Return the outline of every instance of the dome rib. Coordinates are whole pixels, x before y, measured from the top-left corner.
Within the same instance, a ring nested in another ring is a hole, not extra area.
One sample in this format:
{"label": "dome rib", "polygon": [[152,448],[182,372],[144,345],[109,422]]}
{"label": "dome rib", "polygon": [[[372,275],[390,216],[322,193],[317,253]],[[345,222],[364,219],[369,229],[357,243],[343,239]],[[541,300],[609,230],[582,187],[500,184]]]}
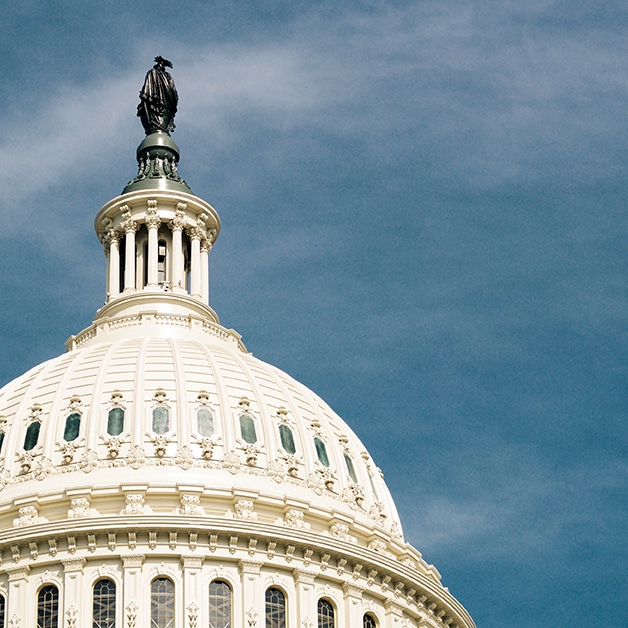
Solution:
{"label": "dome rib", "polygon": [[[32,395],[30,391],[41,379],[47,367],[54,360],[49,360],[31,369],[21,377],[14,380],[5,386],[0,393],[0,404],[3,409],[2,414],[6,414],[7,422],[5,429],[5,440],[2,453],[3,469],[10,471],[15,467],[15,455],[7,455],[7,452],[18,452],[18,440],[23,432],[19,428],[20,423],[26,425],[27,410],[32,406]],[[15,398],[17,402],[12,419],[11,416],[11,407],[6,405],[8,401]],[[21,398],[17,397],[21,393]]]}
{"label": "dome rib", "polygon": [[149,401],[144,397],[145,391],[145,372],[141,365],[145,364],[148,350],[151,339],[150,336],[142,339],[138,353],[135,372],[133,395],[130,404],[132,409],[131,412],[132,417],[131,422],[132,427],[131,434],[131,447],[144,447],[145,419],[144,405]]}
{"label": "dome rib", "polygon": [[95,450],[98,444],[98,437],[101,430],[104,434],[107,431],[99,429],[102,423],[101,413],[103,412],[104,398],[103,392],[105,380],[109,372],[109,365],[112,357],[115,353],[115,342],[108,346],[101,363],[94,386],[93,398],[87,409],[86,416],[87,425],[86,436],[86,449],[91,450]]}
{"label": "dome rib", "polygon": [[171,339],[167,339],[168,345],[171,351],[174,368],[174,382],[177,407],[177,424],[175,440],[180,448],[191,442],[190,420],[191,416],[188,405],[189,393],[186,385],[187,381],[182,357],[175,342]]}
{"label": "dome rib", "polygon": [[[283,405],[289,413],[290,423],[296,423],[300,415],[292,397],[289,393],[282,379],[279,375],[281,371],[271,368],[266,370],[280,392],[284,401]],[[297,451],[303,460],[303,464],[307,477],[308,467],[305,457],[306,451],[306,445],[304,441],[303,436],[297,428],[293,430],[293,438],[297,439],[300,446]],[[271,459],[276,460],[279,456],[279,449],[282,448],[280,441],[276,442]]]}
{"label": "dome rib", "polygon": [[220,424],[220,434],[222,441],[218,446],[223,452],[223,458],[229,447],[235,446],[235,440],[233,432],[231,428],[232,421],[230,420],[231,412],[231,406],[228,391],[224,377],[221,371],[217,366],[215,358],[207,345],[195,343],[200,349],[205,356],[215,383],[218,402],[216,422]]}
{"label": "dome rib", "polygon": [[[270,452],[275,450],[273,434],[271,433],[272,427],[271,413],[266,400],[266,396],[262,392],[257,378],[252,375],[251,368],[248,363],[248,356],[244,354],[238,355],[234,354],[232,357],[241,370],[247,381],[251,389],[252,401],[257,410],[252,409],[251,414],[258,417],[258,421],[256,421],[256,428],[261,432],[263,448],[258,447],[260,456],[268,462],[272,459]],[[240,412],[235,419],[235,429],[239,428],[238,424]],[[258,442],[261,440],[258,435]],[[245,411],[240,414],[246,414]]]}

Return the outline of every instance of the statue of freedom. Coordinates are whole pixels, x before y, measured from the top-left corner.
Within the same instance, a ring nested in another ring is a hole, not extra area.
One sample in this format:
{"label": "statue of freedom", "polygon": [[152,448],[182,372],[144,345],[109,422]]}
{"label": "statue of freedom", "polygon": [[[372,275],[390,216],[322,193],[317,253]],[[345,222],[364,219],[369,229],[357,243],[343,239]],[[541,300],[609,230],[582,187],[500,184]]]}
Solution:
{"label": "statue of freedom", "polygon": [[163,131],[169,134],[175,129],[174,118],[177,110],[178,96],[174,82],[170,74],[166,71],[166,67],[173,68],[172,63],[160,56],[156,56],[153,68],[147,72],[143,86],[140,92],[140,102],[137,109],[137,114],[141,121],[147,135],[159,131]]}

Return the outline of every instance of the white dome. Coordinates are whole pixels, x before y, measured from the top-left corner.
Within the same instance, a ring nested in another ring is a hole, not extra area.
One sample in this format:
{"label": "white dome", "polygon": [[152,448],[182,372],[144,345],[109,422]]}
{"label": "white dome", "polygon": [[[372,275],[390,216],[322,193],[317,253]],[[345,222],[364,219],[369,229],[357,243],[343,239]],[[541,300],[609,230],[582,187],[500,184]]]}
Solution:
{"label": "white dome", "polygon": [[[165,471],[169,483],[217,487],[226,492],[249,491],[260,494],[277,508],[267,516],[280,517],[286,504],[299,502],[314,518],[334,514],[349,523],[377,527],[399,538],[400,522],[385,484],[361,442],[342,419],[318,396],[283,372],[247,353],[236,334],[211,321],[192,314],[164,314],[141,310],[112,319],[100,315],[97,322],[67,344],[79,347],[36,367],[0,390],[0,410],[4,423],[2,500],[34,491],[41,495],[92,484],[97,476],[99,484],[118,486],[123,482],[163,484]],[[27,432],[33,421],[40,424],[37,443],[27,442]],[[164,308],[164,301],[181,300],[174,295],[161,295],[154,306]]]}
{"label": "white dome", "polygon": [[178,148],[164,131],[150,134],[138,149],[139,176],[96,214],[96,230],[107,254],[107,300],[90,327],[67,341],[67,353],[40,365],[0,389],[0,625],[129,626],[249,626],[348,628],[474,628],[472,618],[442,584],[437,570],[403,539],[397,511],[380,472],[355,434],[323,400],[288,375],[249,354],[235,331],[223,328],[209,304],[208,257],[221,225],[213,207],[191,194],[177,172]]}

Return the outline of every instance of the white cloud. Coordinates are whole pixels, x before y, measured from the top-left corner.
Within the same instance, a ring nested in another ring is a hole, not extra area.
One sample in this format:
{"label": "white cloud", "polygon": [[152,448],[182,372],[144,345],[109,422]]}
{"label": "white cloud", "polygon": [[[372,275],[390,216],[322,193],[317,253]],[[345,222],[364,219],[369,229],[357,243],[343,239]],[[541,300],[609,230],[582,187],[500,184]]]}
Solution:
{"label": "white cloud", "polygon": [[[538,166],[549,158],[549,171],[570,163],[602,177],[606,163],[599,141],[603,135],[611,143],[615,127],[614,116],[598,116],[598,105],[613,89],[624,98],[626,78],[620,59],[625,58],[625,43],[604,41],[593,33],[581,40],[564,32],[512,37],[511,6],[489,15],[469,6],[459,12],[448,4],[381,9],[369,15],[358,10],[332,22],[312,12],[296,23],[283,41],[180,47],[178,55],[183,61],[173,71],[183,100],[178,120],[185,133],[207,136],[210,153],[251,133],[251,124],[281,133],[295,126],[316,125],[327,132],[360,137],[375,161],[400,153],[418,151],[417,141],[430,151],[441,174],[453,170],[474,186],[544,176]],[[0,174],[4,195],[0,211],[5,224],[16,227],[11,208],[27,202],[38,193],[60,183],[76,182],[108,163],[139,126],[133,114],[143,72],[136,64],[123,75],[96,78],[85,85],[63,84],[50,87],[50,98],[25,105],[23,112],[0,112],[0,123],[7,131],[0,145],[3,155],[10,155]],[[583,142],[592,146],[585,156],[580,149]],[[489,25],[497,27],[489,32],[479,32]]]}
{"label": "white cloud", "polygon": [[[447,551],[457,555],[464,554],[481,561],[511,557],[523,562],[536,560],[541,553],[550,556],[556,551],[560,552],[565,544],[586,543],[594,546],[611,545],[617,540],[609,534],[608,511],[590,507],[598,500],[605,502],[605,497],[622,486],[628,466],[624,461],[612,460],[601,461],[597,470],[587,465],[575,465],[569,469],[553,470],[550,460],[535,459],[525,455],[513,444],[504,448],[501,462],[497,462],[495,471],[500,477],[477,476],[482,485],[467,487],[467,495],[456,497],[453,492],[447,495],[420,495],[421,490],[418,486],[411,501],[416,505],[411,509],[404,507],[402,515],[406,530],[412,530],[411,541],[427,554]],[[589,539],[569,538],[572,529],[589,529]],[[477,475],[478,469],[471,466],[467,471],[472,475]],[[485,457],[490,458],[494,455],[487,453]]]}

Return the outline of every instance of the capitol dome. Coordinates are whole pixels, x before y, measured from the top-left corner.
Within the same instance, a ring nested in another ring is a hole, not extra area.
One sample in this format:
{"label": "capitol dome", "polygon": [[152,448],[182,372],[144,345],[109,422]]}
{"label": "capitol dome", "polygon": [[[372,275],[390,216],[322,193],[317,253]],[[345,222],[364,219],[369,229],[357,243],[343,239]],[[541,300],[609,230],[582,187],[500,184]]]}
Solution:
{"label": "capitol dome", "polygon": [[[236,331],[223,327],[209,305],[208,256],[221,228],[217,211],[194,194],[178,172],[179,150],[169,135],[174,111],[162,127],[147,109],[142,119],[147,135],[138,149],[138,175],[96,214],[95,228],[107,255],[107,299],[91,326],[67,340],[65,353],[34,368],[0,389],[0,626],[76,627],[233,628],[343,628],[474,627],[470,616],[441,583],[438,571],[404,540],[396,508],[379,469],[350,427],[317,395],[285,373],[249,354]],[[152,72],[171,81],[163,88],[174,90],[166,61],[158,56]]]}

